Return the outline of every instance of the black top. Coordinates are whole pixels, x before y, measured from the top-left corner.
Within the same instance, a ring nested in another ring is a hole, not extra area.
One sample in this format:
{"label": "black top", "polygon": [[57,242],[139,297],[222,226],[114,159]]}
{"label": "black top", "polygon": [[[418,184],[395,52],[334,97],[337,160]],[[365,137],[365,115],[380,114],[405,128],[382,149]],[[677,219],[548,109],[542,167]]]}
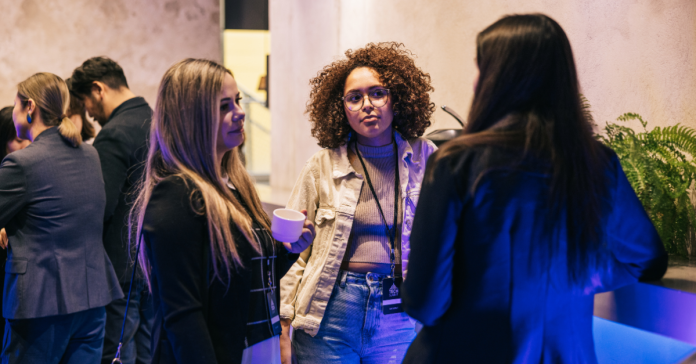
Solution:
{"label": "black top", "polygon": [[106,203],[104,220],[103,243],[119,279],[122,284],[130,281],[133,263],[128,254],[128,239],[127,220],[132,201],[136,195],[135,190],[137,182],[141,179],[144,165],[147,155],[147,143],[151,122],[152,111],[143,97],[135,97],[124,102],[112,111],[108,121],[98,134],[93,144],[98,152],[102,170],[106,194]]}
{"label": "black top", "polygon": [[26,319],[68,314],[107,305],[113,300],[123,296],[114,271],[102,244],[103,213],[105,204],[104,187],[97,153],[93,147],[84,143],[77,147],[68,144],[60,135],[56,126],[43,131],[27,148],[9,154],[0,165],[0,227],[6,227],[9,241],[3,300],[3,317],[10,319]]}
{"label": "black top", "polygon": [[[586,266],[588,279],[581,282],[569,282],[565,233],[565,213],[551,216],[548,206],[551,176],[548,163],[529,157],[513,167],[510,162],[519,159],[520,152],[493,147],[476,147],[445,157],[434,164],[437,153],[429,159],[413,225],[408,275],[402,285],[402,298],[406,312],[425,325],[408,350],[403,363],[442,363],[459,362],[463,356],[471,362],[502,363],[595,363],[592,329],[594,294],[615,289],[642,279],[659,279],[667,268],[667,256],[658,234],[628,181],[615,154],[607,148],[603,149],[609,161],[604,172],[607,177],[606,191],[601,196],[606,214],[601,222],[604,233],[602,247],[592,254],[599,263],[596,267]],[[558,230],[550,231],[545,220],[551,218]],[[435,176],[432,180],[427,179],[430,172]],[[487,172],[477,181],[481,171]]]}
{"label": "black top", "polygon": [[[276,258],[269,267],[267,258],[263,258],[245,241],[235,226],[233,231],[244,267],[232,272],[229,286],[214,278],[206,216],[195,214],[191,200],[193,182],[186,185],[181,177],[171,176],[160,182],[154,189],[145,214],[143,230],[146,252],[152,267],[151,276],[152,289],[156,313],[153,334],[153,364],[166,363],[237,363],[241,361],[243,349],[271,337],[268,312],[261,280],[268,282],[264,267],[275,269],[273,285],[277,286],[280,279],[289,269],[297,258],[298,254],[289,254],[281,243],[262,238],[271,236],[256,222],[252,223],[255,233],[266,246],[263,252],[271,256],[275,245]],[[279,302],[279,290],[275,289],[276,302]],[[259,324],[247,325],[258,321],[264,321]]]}

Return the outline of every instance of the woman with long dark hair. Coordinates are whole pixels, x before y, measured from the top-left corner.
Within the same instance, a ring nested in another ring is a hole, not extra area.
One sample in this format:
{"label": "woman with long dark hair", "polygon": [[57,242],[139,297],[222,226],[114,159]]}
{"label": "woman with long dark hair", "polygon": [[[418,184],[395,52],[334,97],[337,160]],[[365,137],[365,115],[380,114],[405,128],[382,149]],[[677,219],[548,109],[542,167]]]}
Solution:
{"label": "woman with long dark hair", "polygon": [[279,296],[278,282],[297,258],[313,239],[313,225],[307,221],[299,242],[293,244],[276,242],[270,234],[270,223],[248,174],[240,161],[238,148],[244,139],[244,112],[240,104],[241,96],[231,72],[218,64],[208,60],[186,59],[172,66],[165,74],[160,85],[153,120],[144,182],[132,211],[132,223],[136,232],[130,242],[142,239],[143,245],[139,257],[151,288],[155,312],[153,332],[153,364],[176,363],[256,363],[271,364],[280,362],[278,302]]}
{"label": "woman with long dark hair", "polygon": [[477,38],[477,62],[480,74],[464,135],[448,143],[430,159],[412,232],[411,272],[404,284],[403,300],[406,311],[425,325],[406,355],[405,363],[473,361],[477,362],[596,363],[592,338],[593,293],[612,290],[640,279],[659,279],[666,270],[667,257],[656,231],[627,180],[615,154],[594,139],[592,129],[582,110],[576,71],[570,44],[562,28],[552,19],[542,14],[506,16],[480,33]]}

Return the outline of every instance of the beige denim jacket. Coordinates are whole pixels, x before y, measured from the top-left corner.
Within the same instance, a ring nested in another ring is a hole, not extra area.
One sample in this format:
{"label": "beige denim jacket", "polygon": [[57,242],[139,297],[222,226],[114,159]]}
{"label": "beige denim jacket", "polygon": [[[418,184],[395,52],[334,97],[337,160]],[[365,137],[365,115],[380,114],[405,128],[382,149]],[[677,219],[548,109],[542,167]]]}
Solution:
{"label": "beige denim jacket", "polygon": [[[347,145],[336,148],[321,150],[310,158],[303,169],[286,207],[297,210],[307,209],[309,221],[315,221],[316,235],[313,244],[301,254],[298,260],[281,280],[280,287],[281,302],[280,309],[280,318],[291,319],[294,328],[303,330],[314,337],[317,333],[334,286],[347,245],[353,223],[354,215],[364,181],[363,176],[355,171],[349,160]],[[433,142],[420,138],[407,141],[396,131],[395,138],[400,156],[399,171],[402,201],[404,208],[401,240],[402,266],[404,277],[407,272],[408,259],[410,250],[409,241],[413,219],[428,158],[436,149]]]}

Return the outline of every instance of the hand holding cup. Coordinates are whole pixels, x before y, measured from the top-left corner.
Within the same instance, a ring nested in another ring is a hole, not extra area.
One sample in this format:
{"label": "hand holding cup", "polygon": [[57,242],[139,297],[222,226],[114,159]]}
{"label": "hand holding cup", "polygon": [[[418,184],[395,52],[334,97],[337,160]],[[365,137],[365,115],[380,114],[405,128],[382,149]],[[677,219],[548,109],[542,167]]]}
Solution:
{"label": "hand holding cup", "polygon": [[310,221],[306,219],[307,211],[303,210],[299,212],[295,210],[287,209],[278,209],[273,212],[272,226],[271,228],[273,237],[277,240],[283,243],[287,250],[291,253],[300,253],[306,249],[313,241],[315,234],[314,226]]}

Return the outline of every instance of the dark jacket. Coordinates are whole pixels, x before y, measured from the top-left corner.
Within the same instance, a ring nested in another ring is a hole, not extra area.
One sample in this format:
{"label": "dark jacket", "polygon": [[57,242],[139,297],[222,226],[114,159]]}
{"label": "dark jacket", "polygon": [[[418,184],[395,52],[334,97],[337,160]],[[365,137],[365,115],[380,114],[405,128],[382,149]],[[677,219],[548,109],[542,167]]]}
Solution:
{"label": "dark jacket", "polygon": [[97,152],[91,145],[82,144],[75,148],[66,143],[58,133],[57,126],[44,131],[26,148],[8,155],[0,166],[0,226],[5,226],[10,240],[3,298],[3,317],[13,319],[25,319],[68,314],[106,305],[113,300],[123,296],[112,266],[104,250],[102,243],[103,214],[105,202],[103,183]]}
{"label": "dark jacket", "polygon": [[104,219],[104,233],[103,240],[105,249],[114,266],[117,275],[121,283],[126,283],[130,281],[133,263],[128,254],[128,217],[137,184],[142,177],[143,168],[147,155],[147,143],[151,122],[152,111],[145,100],[141,97],[135,97],[124,102],[113,110],[108,121],[98,134],[93,144],[98,152],[102,170],[106,194],[106,203]]}
{"label": "dark jacket", "polygon": [[[443,158],[437,163],[429,162],[415,218],[411,240],[412,247],[409,271],[403,286],[403,302],[407,313],[425,325],[407,352],[404,363],[596,363],[592,332],[593,294],[615,289],[642,279],[659,279],[666,270],[667,256],[657,233],[626,177],[614,152],[604,148],[610,162],[605,171],[608,182],[606,193],[601,197],[606,209],[606,216],[601,222],[604,229],[604,246],[594,255],[598,260],[597,267],[587,267],[588,279],[570,284],[565,243],[565,213],[551,217],[559,229],[554,233],[547,226],[550,177],[547,164],[529,157],[514,168],[508,166],[519,154],[492,147],[477,147]],[[480,172],[486,170],[472,195],[472,188]],[[428,172],[434,172],[434,180],[428,180]]]}
{"label": "dark jacket", "polygon": [[[189,182],[188,187],[180,177],[168,177],[156,185],[148,203],[143,225],[144,247],[152,268],[150,279],[155,310],[155,322],[153,328],[153,364],[186,363],[241,363],[247,331],[252,283],[252,258],[258,255],[248,243],[243,243],[241,235],[235,228],[233,232],[238,240],[237,247],[244,266],[237,271],[232,271],[229,288],[214,276],[206,217],[195,213],[192,207],[193,182]],[[275,242],[277,255],[275,287],[297,258],[299,254],[288,254],[282,244]],[[279,302],[279,290],[276,288],[276,302]],[[225,281],[226,274],[222,273]]]}

